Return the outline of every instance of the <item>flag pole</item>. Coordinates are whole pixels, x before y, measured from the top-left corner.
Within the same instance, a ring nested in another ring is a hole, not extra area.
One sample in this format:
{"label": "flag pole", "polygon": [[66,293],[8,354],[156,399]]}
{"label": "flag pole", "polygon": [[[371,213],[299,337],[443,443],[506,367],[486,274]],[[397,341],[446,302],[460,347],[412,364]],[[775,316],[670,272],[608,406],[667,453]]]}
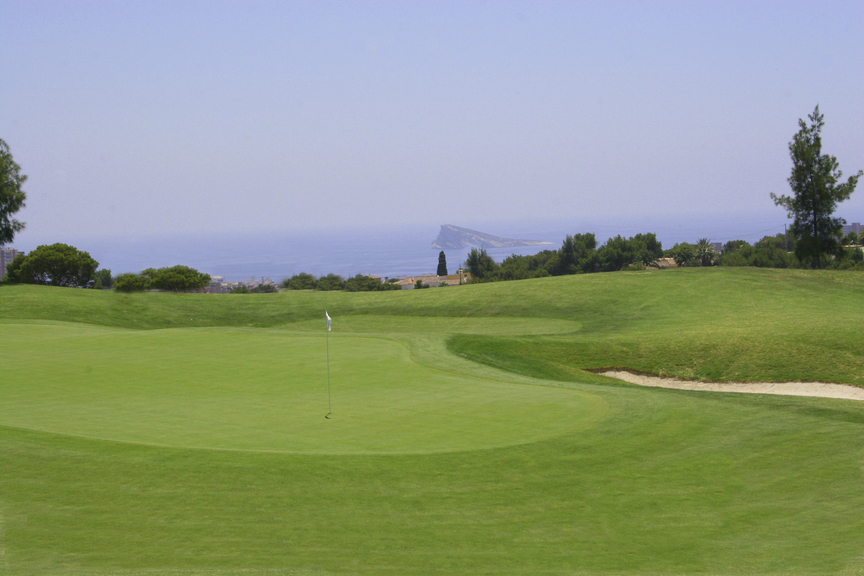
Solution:
{"label": "flag pole", "polygon": [[327,366],[328,397],[328,414],[324,417],[328,419],[331,413],[332,415],[332,407],[330,385],[330,373],[329,350],[329,334],[331,327],[331,320],[326,310],[325,311],[325,315],[327,320],[326,331]]}

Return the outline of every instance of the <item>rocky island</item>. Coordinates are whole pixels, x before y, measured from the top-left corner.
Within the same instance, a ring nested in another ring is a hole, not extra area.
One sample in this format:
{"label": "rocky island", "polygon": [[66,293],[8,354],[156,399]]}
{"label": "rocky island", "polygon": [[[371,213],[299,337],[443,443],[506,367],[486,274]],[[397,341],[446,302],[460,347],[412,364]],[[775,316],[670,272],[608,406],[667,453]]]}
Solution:
{"label": "rocky island", "polygon": [[528,240],[509,239],[451,225],[446,224],[441,226],[440,232],[432,244],[432,249],[457,249],[472,246],[487,248],[500,248],[529,246],[552,245],[552,242]]}

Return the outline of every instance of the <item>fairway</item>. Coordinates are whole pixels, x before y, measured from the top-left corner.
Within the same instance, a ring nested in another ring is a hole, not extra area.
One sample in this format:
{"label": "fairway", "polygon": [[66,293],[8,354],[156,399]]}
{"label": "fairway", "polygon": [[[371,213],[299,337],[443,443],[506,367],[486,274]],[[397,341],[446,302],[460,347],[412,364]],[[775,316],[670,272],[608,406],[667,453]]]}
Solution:
{"label": "fairway", "polygon": [[20,359],[7,367],[0,389],[0,425],[111,440],[180,447],[308,453],[417,453],[480,449],[532,442],[588,425],[606,414],[606,403],[596,395],[563,388],[528,386],[471,377],[418,365],[409,356],[407,347],[382,337],[330,336],[332,416],[327,420],[328,401],[325,335],[296,335],[274,330],[226,329],[180,329],[136,331],[71,324],[44,323],[0,324],[0,353],[5,358],[16,356]]}

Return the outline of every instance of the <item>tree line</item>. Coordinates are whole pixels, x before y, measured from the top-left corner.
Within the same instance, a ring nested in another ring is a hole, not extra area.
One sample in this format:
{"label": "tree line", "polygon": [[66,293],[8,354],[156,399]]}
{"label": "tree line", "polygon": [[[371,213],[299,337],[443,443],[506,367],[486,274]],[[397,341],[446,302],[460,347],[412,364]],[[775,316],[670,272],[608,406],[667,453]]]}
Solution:
{"label": "tree line", "polygon": [[853,232],[838,240],[839,250],[835,250],[826,258],[821,258],[818,262],[811,258],[799,259],[798,241],[793,233],[764,237],[752,245],[742,240],[727,242],[719,256],[719,264],[725,266],[750,266],[772,268],[827,269],[864,271],[864,251],[860,246],[863,239]]}
{"label": "tree line", "polygon": [[465,266],[470,273],[473,282],[484,282],[514,280],[606,271],[615,271],[625,269],[642,269],[656,265],[659,258],[663,257],[662,245],[654,233],[641,234],[628,238],[618,236],[611,238],[598,249],[594,233],[566,235],[560,250],[545,250],[533,255],[525,256],[513,254],[499,263],[494,262],[485,249],[473,248],[466,259]]}
{"label": "tree line", "polygon": [[110,269],[97,270],[99,263],[86,252],[64,243],[58,243],[51,245],[41,245],[28,254],[19,254],[7,267],[7,273],[3,280],[7,283],[35,284],[52,286],[103,289],[113,288],[121,292],[156,290],[183,292],[202,288],[210,283],[210,276],[189,267],[180,265],[156,269],[152,267],[137,274],[127,273],[113,277]]}
{"label": "tree line", "polygon": [[[816,264],[810,259],[801,260],[796,254],[797,241],[792,233],[764,237],[753,245],[744,240],[727,241],[719,253],[706,237],[695,243],[680,242],[665,251],[654,233],[639,234],[629,238],[614,236],[597,249],[594,233],[567,235],[559,250],[545,250],[535,255],[523,256],[513,254],[497,264],[484,249],[473,248],[464,264],[475,282],[489,282],[588,273],[627,270],[642,270],[659,267],[660,258],[672,258],[678,267],[731,266],[746,266],[776,268],[815,268]],[[842,249],[818,262],[822,269],[864,270],[864,250],[858,247],[864,244],[864,234],[858,235],[853,232],[839,240]]]}

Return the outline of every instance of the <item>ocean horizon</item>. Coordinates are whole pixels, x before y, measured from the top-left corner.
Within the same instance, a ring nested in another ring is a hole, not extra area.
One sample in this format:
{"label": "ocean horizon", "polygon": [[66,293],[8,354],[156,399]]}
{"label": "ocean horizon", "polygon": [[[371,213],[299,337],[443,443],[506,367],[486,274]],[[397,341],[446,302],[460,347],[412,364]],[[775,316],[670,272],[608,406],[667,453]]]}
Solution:
{"label": "ocean horizon", "polygon": [[[110,268],[115,275],[124,272],[137,272],[149,267],[157,268],[179,264],[187,265],[214,276],[221,276],[227,281],[269,278],[277,282],[302,272],[320,276],[332,273],[345,277],[364,274],[391,278],[436,273],[440,249],[430,247],[439,231],[409,227],[388,227],[344,232],[266,233],[226,234],[165,237],[131,240],[95,239],[90,242],[90,254],[105,268]],[[512,254],[534,254],[544,249],[558,249],[560,241],[550,245],[486,249],[497,262]],[[444,249],[449,273],[454,273],[465,261],[472,246],[459,249]]]}
{"label": "ocean horizon", "polygon": [[[436,273],[439,249],[431,247],[440,229],[440,224],[394,225],[342,230],[220,232],[214,231],[192,234],[83,237],[70,239],[32,240],[25,231],[12,246],[28,252],[41,244],[64,242],[87,252],[114,275],[182,264],[229,281],[269,278],[277,282],[302,272],[320,276],[331,273],[347,277],[364,274],[391,278]],[[631,236],[637,233],[655,232],[666,249],[680,241],[694,242],[703,237],[722,242],[739,238],[754,242],[765,236],[783,232],[783,221],[713,219],[707,220],[690,219],[651,223],[619,220],[611,224],[552,222],[489,222],[473,225],[453,224],[501,237],[552,242],[550,245],[485,249],[498,262],[513,254],[531,255],[546,249],[558,249],[566,235],[584,232],[596,233],[598,244],[615,235]],[[444,249],[449,273],[453,273],[462,266],[472,246],[459,249]]]}

